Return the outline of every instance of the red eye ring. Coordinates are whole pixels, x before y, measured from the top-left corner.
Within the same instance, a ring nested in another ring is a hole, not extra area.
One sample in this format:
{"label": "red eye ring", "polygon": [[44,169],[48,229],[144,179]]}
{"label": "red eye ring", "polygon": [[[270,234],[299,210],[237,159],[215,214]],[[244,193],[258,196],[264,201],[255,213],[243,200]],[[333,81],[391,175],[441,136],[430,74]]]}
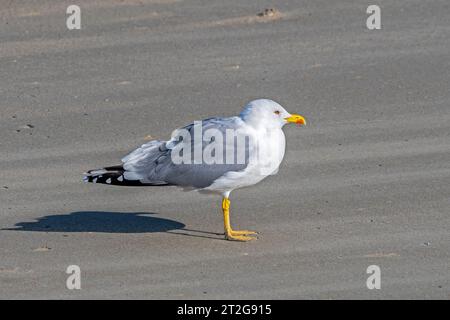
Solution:
{"label": "red eye ring", "polygon": [[274,112],[276,115],[280,115],[281,112],[277,110]]}

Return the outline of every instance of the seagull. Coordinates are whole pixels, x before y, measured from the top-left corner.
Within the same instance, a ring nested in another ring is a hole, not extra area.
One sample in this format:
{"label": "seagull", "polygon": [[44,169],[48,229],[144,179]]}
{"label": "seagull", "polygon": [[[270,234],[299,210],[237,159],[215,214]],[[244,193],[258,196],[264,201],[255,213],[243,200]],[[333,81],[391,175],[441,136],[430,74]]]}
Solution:
{"label": "seagull", "polygon": [[277,102],[267,99],[258,99],[248,103],[239,115],[225,118],[215,117],[194,122],[182,128],[176,129],[169,140],[153,140],[144,144],[121,159],[122,164],[88,171],[82,179],[86,182],[122,186],[177,186],[187,190],[195,190],[201,192],[221,195],[225,240],[246,241],[256,239],[257,232],[246,230],[233,230],[230,221],[230,195],[233,190],[254,185],[266,178],[277,173],[285,153],[285,136],[282,129],[285,124],[294,123],[302,126],[306,124],[304,116],[289,113]]}

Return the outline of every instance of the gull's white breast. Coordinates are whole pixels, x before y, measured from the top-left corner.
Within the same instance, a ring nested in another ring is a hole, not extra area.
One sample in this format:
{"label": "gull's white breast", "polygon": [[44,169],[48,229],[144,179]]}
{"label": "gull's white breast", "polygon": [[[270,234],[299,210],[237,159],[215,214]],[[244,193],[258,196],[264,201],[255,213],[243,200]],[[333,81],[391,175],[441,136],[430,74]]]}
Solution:
{"label": "gull's white breast", "polygon": [[264,128],[257,130],[247,126],[246,130],[247,134],[253,138],[253,144],[255,147],[250,149],[250,163],[243,171],[234,171],[228,172],[214,181],[206,190],[224,193],[235,189],[253,185],[259,182],[268,176],[276,174],[285,154],[285,135],[281,128],[274,128],[270,129]]}

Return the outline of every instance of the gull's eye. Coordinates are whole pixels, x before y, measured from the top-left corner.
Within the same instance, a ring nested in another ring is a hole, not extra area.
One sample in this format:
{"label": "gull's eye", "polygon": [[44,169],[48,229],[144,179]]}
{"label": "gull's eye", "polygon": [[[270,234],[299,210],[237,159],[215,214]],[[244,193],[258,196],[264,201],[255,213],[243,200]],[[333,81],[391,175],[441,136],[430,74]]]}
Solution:
{"label": "gull's eye", "polygon": [[280,115],[281,112],[277,110],[273,112],[277,115]]}

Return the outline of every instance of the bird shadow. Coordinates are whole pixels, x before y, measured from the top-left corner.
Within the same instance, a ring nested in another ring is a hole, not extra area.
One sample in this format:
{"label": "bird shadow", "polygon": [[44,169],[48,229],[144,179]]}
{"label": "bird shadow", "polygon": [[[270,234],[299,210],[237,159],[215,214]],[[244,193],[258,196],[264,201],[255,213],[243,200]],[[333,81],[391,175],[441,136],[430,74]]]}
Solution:
{"label": "bird shadow", "polygon": [[81,211],[67,214],[50,215],[39,218],[35,221],[31,222],[20,222],[15,224],[13,228],[5,228],[0,230],[19,231],[56,232],[68,233],[73,232],[115,233],[153,233],[162,232],[180,235],[206,238],[219,239],[207,235],[221,235],[213,232],[189,229],[185,229],[185,224],[177,221],[164,218],[152,217],[155,213],[139,212],[115,212],[93,211]]}

